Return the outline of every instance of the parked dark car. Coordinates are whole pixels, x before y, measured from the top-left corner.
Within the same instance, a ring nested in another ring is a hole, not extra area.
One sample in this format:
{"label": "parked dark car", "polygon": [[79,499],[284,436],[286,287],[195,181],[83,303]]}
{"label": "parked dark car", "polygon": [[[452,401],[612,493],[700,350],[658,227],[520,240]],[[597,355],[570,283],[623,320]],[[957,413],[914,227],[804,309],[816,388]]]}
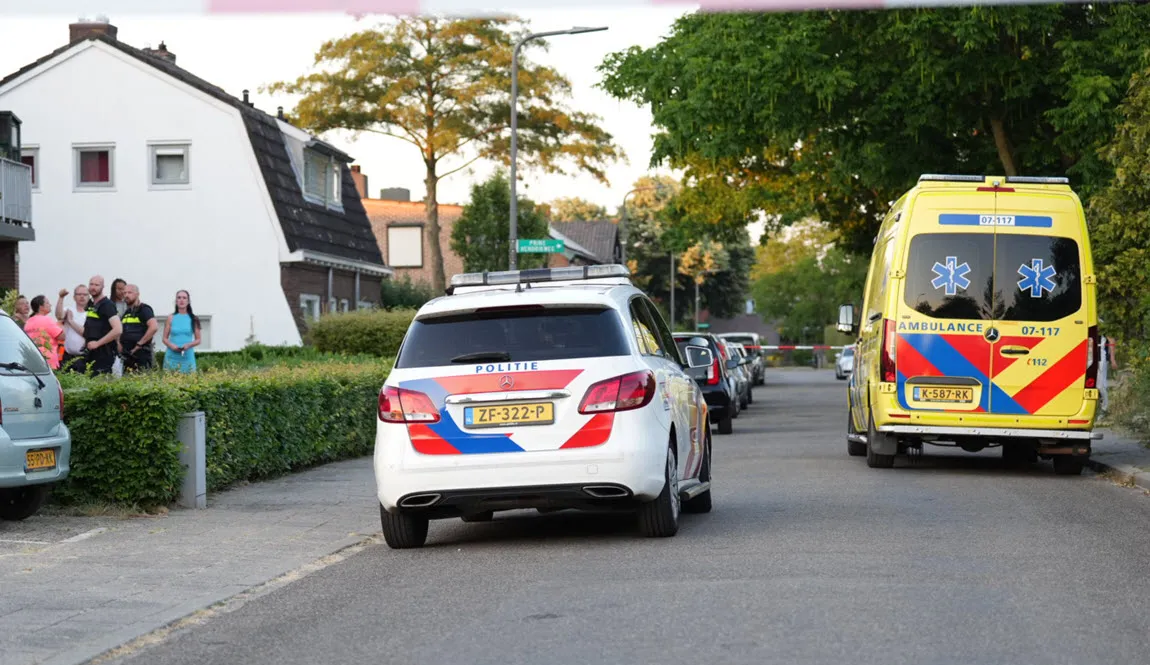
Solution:
{"label": "parked dark car", "polygon": [[729,434],[733,432],[733,419],[737,414],[739,407],[739,400],[735,390],[731,372],[741,362],[736,358],[728,358],[725,349],[721,349],[717,337],[708,333],[675,333],[674,337],[681,354],[687,345],[706,347],[711,350],[714,360],[710,367],[687,370],[688,374],[693,377],[701,389],[705,400],[712,414],[711,421],[717,424],[719,434]]}

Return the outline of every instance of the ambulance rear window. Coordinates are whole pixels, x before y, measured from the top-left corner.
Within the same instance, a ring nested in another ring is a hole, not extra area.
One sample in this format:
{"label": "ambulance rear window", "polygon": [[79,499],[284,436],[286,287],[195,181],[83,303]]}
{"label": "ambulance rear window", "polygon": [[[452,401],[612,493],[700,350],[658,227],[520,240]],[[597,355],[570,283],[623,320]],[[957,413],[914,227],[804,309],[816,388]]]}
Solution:
{"label": "ambulance rear window", "polygon": [[[620,319],[614,310],[605,308],[559,308],[535,306],[430,318],[413,322],[404,341],[396,364],[396,368],[412,368],[475,364],[487,362],[522,362],[629,355],[629,348]],[[492,354],[506,354],[501,359]]]}
{"label": "ambulance rear window", "polygon": [[947,233],[943,234],[921,234],[913,237],[910,244],[904,295],[906,304],[922,314],[935,318],[963,320],[990,320],[992,311],[991,300],[993,288],[994,234]]}
{"label": "ambulance rear window", "polygon": [[1081,269],[1078,243],[1071,238],[1012,234],[999,231],[996,242],[996,313],[998,319],[1009,321],[1054,321],[1073,315],[1082,307]]}

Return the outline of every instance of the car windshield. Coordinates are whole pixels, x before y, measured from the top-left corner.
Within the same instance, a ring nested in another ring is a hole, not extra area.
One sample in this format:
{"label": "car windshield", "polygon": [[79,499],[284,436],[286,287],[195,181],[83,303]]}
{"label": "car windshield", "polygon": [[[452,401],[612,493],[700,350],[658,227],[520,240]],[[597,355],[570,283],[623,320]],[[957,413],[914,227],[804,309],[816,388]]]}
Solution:
{"label": "car windshield", "polygon": [[601,308],[551,308],[537,307],[430,318],[414,321],[401,348],[396,365],[399,369],[442,366],[464,363],[537,361],[627,355],[629,351],[620,320],[614,310]]}
{"label": "car windshield", "polygon": [[27,369],[0,369],[0,372],[13,373],[23,373],[48,374],[50,370],[41,352],[24,331],[10,318],[6,316],[0,316],[0,367],[14,363],[22,366]]}

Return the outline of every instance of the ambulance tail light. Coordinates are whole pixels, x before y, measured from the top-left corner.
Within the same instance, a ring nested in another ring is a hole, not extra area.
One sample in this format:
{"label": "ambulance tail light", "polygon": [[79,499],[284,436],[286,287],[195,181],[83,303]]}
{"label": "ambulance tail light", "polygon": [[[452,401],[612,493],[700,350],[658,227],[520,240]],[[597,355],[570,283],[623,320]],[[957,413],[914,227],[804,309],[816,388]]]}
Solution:
{"label": "ambulance tail light", "polygon": [[423,423],[430,424],[438,422],[440,418],[438,410],[427,395],[419,392],[386,385],[379,395],[379,419],[384,422],[391,423]]}
{"label": "ambulance tail light", "polygon": [[897,381],[896,364],[897,337],[896,330],[896,322],[891,319],[884,319],[884,327],[882,341],[880,364],[880,374],[882,382],[893,383]]}
{"label": "ambulance tail light", "polygon": [[590,414],[623,411],[641,408],[651,402],[656,392],[656,381],[654,373],[649,370],[644,370],[623,375],[595,383],[589,387],[578,409],[580,414]]}
{"label": "ambulance tail light", "polygon": [[1085,377],[1085,388],[1090,389],[1097,388],[1097,381],[1101,356],[1100,340],[1098,326],[1091,326],[1088,331],[1087,361]]}

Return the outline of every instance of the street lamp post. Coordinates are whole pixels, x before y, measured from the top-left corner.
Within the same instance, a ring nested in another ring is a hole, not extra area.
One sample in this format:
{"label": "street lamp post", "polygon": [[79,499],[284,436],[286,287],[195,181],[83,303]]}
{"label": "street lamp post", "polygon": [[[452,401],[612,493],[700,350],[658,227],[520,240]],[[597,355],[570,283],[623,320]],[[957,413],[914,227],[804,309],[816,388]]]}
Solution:
{"label": "street lamp post", "polygon": [[517,164],[517,131],[518,57],[521,47],[527,42],[534,39],[559,35],[570,35],[602,31],[606,31],[607,27],[577,27],[566,30],[552,31],[528,34],[517,42],[513,51],[511,78],[511,134],[510,179],[511,198],[510,202],[509,269],[513,271],[517,269]]}

